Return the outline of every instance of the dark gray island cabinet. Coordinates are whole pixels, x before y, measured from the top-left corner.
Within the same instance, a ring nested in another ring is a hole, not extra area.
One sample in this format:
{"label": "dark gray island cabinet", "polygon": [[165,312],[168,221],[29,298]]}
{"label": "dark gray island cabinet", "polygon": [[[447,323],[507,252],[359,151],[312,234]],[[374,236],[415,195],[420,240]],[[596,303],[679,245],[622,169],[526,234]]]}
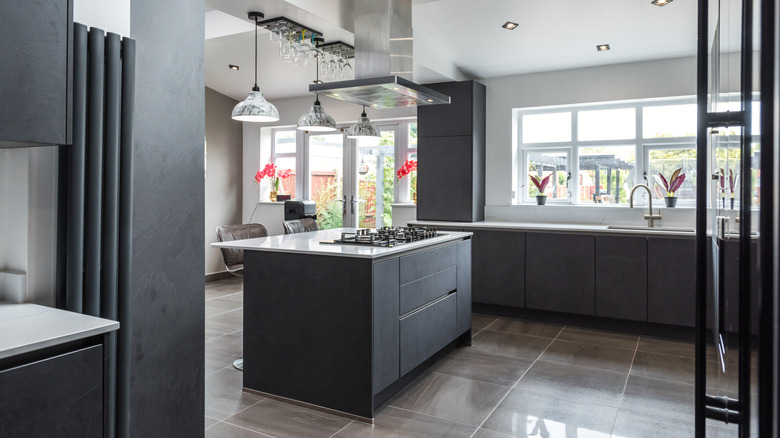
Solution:
{"label": "dark gray island cabinet", "polygon": [[321,244],[340,236],[338,229],[217,244],[244,249],[244,362],[243,385],[245,390],[325,408],[365,420],[373,418],[375,409],[427,365],[426,361],[456,341],[471,342],[471,233],[455,233],[387,248]]}

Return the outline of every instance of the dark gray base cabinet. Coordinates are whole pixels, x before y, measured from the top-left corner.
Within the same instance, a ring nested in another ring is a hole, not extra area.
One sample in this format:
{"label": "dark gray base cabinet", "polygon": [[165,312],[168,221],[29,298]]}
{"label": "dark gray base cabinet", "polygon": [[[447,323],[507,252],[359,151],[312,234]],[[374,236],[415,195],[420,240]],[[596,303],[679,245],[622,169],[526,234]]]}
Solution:
{"label": "dark gray base cabinet", "polygon": [[[587,315],[608,318],[692,327],[694,323],[695,279],[695,240],[691,238],[580,234],[525,232],[510,230],[473,230],[472,296],[475,303]],[[726,271],[726,290],[733,291],[736,272]],[[727,257],[734,258],[737,251],[737,244],[731,241],[727,246]],[[732,324],[737,311],[732,308],[726,316]],[[728,262],[726,266],[737,267],[738,262]]]}
{"label": "dark gray base cabinet", "polygon": [[101,344],[73,351],[6,369],[0,368],[0,437],[7,438],[57,437],[99,438],[103,436],[103,348]]}
{"label": "dark gray base cabinet", "polygon": [[696,269],[695,243],[695,239],[653,238],[648,238],[648,322],[694,327],[695,323]]}
{"label": "dark gray base cabinet", "polygon": [[647,300],[648,296],[647,283],[647,259],[647,237],[609,236],[597,235],[596,240],[595,281],[596,291],[595,316],[638,321],[647,321]]}
{"label": "dark gray base cabinet", "polygon": [[461,240],[442,244],[376,260],[309,254],[245,251],[244,304],[244,388],[331,409],[366,418],[373,418],[374,408],[383,401],[378,395],[459,337],[471,337],[471,240]]}
{"label": "dark gray base cabinet", "polygon": [[508,231],[474,231],[472,271],[473,280],[472,297],[475,302],[525,308],[525,287],[526,275],[525,271],[526,259],[525,254],[526,234],[522,232]]}
{"label": "dark gray base cabinet", "polygon": [[595,315],[595,236],[588,235],[534,233],[526,233],[526,308],[589,315]]}

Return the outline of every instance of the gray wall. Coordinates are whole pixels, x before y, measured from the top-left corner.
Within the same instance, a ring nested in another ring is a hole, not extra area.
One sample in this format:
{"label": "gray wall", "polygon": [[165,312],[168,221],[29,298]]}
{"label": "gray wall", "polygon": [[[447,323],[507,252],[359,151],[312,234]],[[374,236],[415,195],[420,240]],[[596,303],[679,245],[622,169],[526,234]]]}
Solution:
{"label": "gray wall", "polygon": [[0,301],[35,303],[50,306],[54,306],[54,297],[56,266],[57,172],[58,155],[57,147],[22,148],[0,149]]}
{"label": "gray wall", "polygon": [[238,102],[209,88],[205,90],[205,128],[207,144],[206,164],[205,199],[205,272],[208,274],[225,271],[225,267],[219,250],[211,247],[211,243],[216,241],[215,230],[217,226],[241,223],[242,181],[242,123],[232,120],[230,116],[233,108]]}
{"label": "gray wall", "polygon": [[133,0],[131,10],[131,36],[137,43],[136,113],[134,135],[133,293],[129,321],[132,342],[130,364],[131,392],[127,414],[128,437],[204,437],[204,259],[203,255],[204,205],[203,151],[204,131],[204,0],[168,0],[164,2]]}

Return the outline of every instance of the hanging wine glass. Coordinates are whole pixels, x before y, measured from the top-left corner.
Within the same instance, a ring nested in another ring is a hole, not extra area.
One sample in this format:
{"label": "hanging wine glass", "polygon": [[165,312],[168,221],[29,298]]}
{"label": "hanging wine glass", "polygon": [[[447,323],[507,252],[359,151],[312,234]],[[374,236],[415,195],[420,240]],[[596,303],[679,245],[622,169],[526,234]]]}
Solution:
{"label": "hanging wine glass", "polygon": [[353,78],[353,73],[354,75],[353,69],[350,63],[349,64],[349,59],[345,59],[345,61],[342,67],[342,75],[344,80],[348,80]]}
{"label": "hanging wine glass", "polygon": [[319,74],[324,81],[329,81],[328,76],[329,76],[328,69],[327,54],[321,50],[317,50],[319,51],[318,55],[320,59],[319,66]]}
{"label": "hanging wine glass", "polygon": [[269,30],[269,37],[271,42],[274,43],[279,43],[280,39],[281,24],[276,24],[274,25]]}
{"label": "hanging wine glass", "polygon": [[291,30],[286,25],[282,24],[277,28],[278,30],[277,34],[278,39],[274,42],[279,42],[280,46],[286,42],[289,38]]}
{"label": "hanging wine glass", "polygon": [[335,54],[331,53],[330,55],[330,59],[328,62],[328,68],[331,82],[339,79],[339,68],[337,59]]}

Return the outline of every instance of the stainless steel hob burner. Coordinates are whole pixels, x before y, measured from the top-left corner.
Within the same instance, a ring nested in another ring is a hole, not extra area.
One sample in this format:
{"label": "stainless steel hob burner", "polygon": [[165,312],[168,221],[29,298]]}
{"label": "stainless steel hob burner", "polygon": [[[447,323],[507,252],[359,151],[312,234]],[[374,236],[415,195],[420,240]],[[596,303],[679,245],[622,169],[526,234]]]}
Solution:
{"label": "stainless steel hob burner", "polygon": [[384,227],[379,229],[358,229],[354,232],[343,232],[340,239],[329,241],[322,241],[323,244],[344,244],[365,245],[387,247],[392,247],[397,245],[440,236],[435,228],[425,227]]}

